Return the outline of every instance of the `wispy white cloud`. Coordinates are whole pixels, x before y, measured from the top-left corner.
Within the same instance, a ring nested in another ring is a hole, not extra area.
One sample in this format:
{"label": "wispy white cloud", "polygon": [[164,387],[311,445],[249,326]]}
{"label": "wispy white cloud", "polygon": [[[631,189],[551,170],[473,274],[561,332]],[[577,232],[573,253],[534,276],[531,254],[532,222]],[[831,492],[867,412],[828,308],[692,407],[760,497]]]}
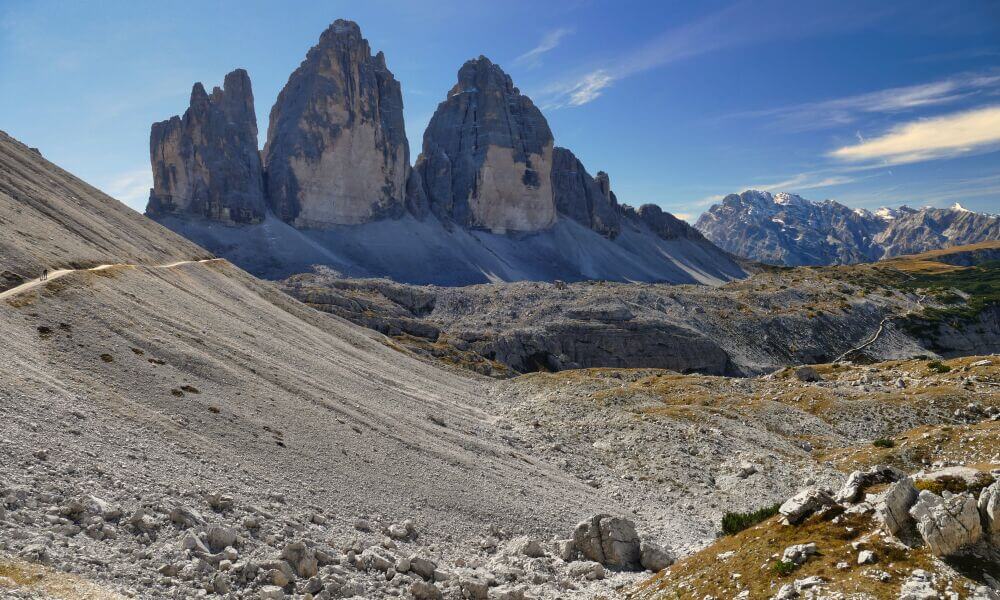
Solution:
{"label": "wispy white cloud", "polygon": [[559,46],[564,37],[572,33],[572,29],[563,27],[546,33],[535,47],[516,58],[514,62],[517,64],[533,67],[539,65],[541,56]]}
{"label": "wispy white cloud", "polygon": [[568,104],[572,106],[579,106],[590,102],[600,96],[603,90],[610,85],[614,79],[610,74],[603,70],[598,70],[588,74],[581,79],[570,89],[566,92],[568,97]]}
{"label": "wispy white cloud", "polygon": [[766,118],[769,126],[777,123],[789,129],[803,131],[848,125],[856,122],[866,115],[900,113],[929,107],[945,105],[975,97],[988,98],[1000,94],[1000,70],[994,69],[976,73],[962,73],[932,82],[891,88],[829,100],[732,114],[728,118]]}
{"label": "wispy white cloud", "polygon": [[[756,43],[780,35],[784,39],[807,36],[826,31],[856,29],[885,16],[884,9],[871,9],[860,12],[844,11],[843,15],[833,15],[813,10],[805,5],[790,4],[774,0],[743,0],[679,26],[667,30],[629,52],[580,70],[576,75],[553,84],[537,93],[543,108],[554,109],[585,104],[601,96],[600,91],[606,89],[616,82],[639,73],[715,51]],[[574,96],[580,90],[592,87],[597,73],[601,74],[599,92]],[[779,21],[768,16],[780,10],[784,18]]]}
{"label": "wispy white cloud", "polygon": [[844,161],[856,163],[870,163],[896,165],[954,157],[1000,149],[1000,105],[962,111],[937,117],[908,122],[897,125],[884,134],[856,144],[841,147],[829,153],[830,157]]}
{"label": "wispy white cloud", "polygon": [[141,212],[144,208],[149,196],[149,191],[153,184],[151,171],[148,166],[143,168],[139,168],[115,175],[100,186],[104,192],[136,210]]}
{"label": "wispy white cloud", "polygon": [[831,187],[851,183],[858,179],[854,177],[845,175],[829,175],[821,173],[800,173],[792,177],[772,183],[763,185],[747,186],[772,191],[780,191],[791,192]]}

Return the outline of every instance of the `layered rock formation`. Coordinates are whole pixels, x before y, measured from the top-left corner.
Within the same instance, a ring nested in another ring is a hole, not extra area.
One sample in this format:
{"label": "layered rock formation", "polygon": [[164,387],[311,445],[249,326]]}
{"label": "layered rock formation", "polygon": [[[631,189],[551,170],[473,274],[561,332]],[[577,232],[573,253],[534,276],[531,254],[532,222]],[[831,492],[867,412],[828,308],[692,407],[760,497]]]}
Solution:
{"label": "layered rock formation", "polygon": [[404,206],[409,166],[408,142],[405,135],[400,84],[386,66],[384,54],[373,55],[357,24],[339,19],[326,30],[281,91],[271,112],[265,155],[269,202],[275,214],[283,220],[301,228],[327,228],[334,225],[357,224],[400,214]]}
{"label": "layered rock formation", "polygon": [[812,202],[797,195],[748,190],[738,195],[732,194],[700,216],[696,226],[706,237],[724,249],[740,256],[769,263],[791,266],[808,265],[849,264],[989,240],[1000,239],[1000,217],[969,211],[958,205],[944,209],[931,208],[915,209],[904,206],[897,209],[884,208],[873,212],[863,209],[853,209],[834,201]]}
{"label": "layered rock formation", "polygon": [[537,107],[513,85],[511,78],[487,58],[481,56],[465,63],[458,73],[458,81],[435,112],[424,135],[422,152],[415,167],[420,173],[431,210],[440,217],[469,228],[484,229],[497,233],[538,231],[550,228],[557,217],[550,178],[553,158],[553,137],[545,119]]}
{"label": "layered rock formation", "polygon": [[215,87],[210,96],[200,82],[193,86],[189,107],[182,118],[177,116],[151,126],[150,153],[154,182],[147,210],[148,215],[186,214],[234,224],[260,222],[265,212],[263,173],[257,143],[257,127],[250,80],[246,70],[238,69],[226,75],[223,88]]}
{"label": "layered rock formation", "polygon": [[553,156],[551,176],[553,197],[558,212],[607,237],[613,238],[620,232],[620,208],[610,188],[610,179],[604,171],[598,172],[596,179],[589,175],[583,165],[571,151],[557,146],[553,151]]}

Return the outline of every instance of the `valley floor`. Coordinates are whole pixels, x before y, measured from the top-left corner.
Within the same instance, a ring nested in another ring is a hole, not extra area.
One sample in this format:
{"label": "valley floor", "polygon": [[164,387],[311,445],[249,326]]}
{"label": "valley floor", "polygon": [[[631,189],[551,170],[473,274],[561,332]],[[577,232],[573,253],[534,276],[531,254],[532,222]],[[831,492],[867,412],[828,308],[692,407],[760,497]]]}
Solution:
{"label": "valley floor", "polygon": [[[577,522],[602,512],[625,515],[636,523],[640,536],[686,557],[714,542],[723,512],[749,510],[784,500],[807,482],[837,487],[853,467],[882,461],[912,470],[973,463],[984,469],[1000,467],[995,416],[1000,410],[1000,366],[995,358],[893,361],[871,365],[819,365],[814,376],[789,370],[754,378],[679,374],[657,369],[598,369],[532,374],[501,382],[427,363],[382,336],[305,307],[223,261],[158,269],[126,266],[72,273],[4,301],[0,359],[3,459],[0,463],[0,586],[33,597],[88,597],[45,592],[39,583],[65,572],[93,583],[99,594],[172,598],[211,593],[255,598],[274,591],[342,597],[414,596],[534,598],[616,597],[638,583],[642,575],[597,568],[562,549]],[[40,577],[23,575],[25,560],[55,569]],[[432,586],[408,566],[433,561]],[[894,449],[876,449],[872,440],[895,438]]]}

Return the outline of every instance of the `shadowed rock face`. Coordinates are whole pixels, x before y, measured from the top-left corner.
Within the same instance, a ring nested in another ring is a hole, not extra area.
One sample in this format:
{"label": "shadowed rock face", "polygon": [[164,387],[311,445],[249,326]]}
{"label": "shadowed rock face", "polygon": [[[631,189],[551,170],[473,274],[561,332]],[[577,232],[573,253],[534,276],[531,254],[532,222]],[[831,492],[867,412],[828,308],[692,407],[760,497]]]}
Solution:
{"label": "shadowed rock face", "polygon": [[216,87],[209,96],[201,83],[195,83],[191,95],[190,106],[182,118],[178,116],[153,124],[150,139],[150,151],[154,182],[146,212],[151,216],[179,214],[201,217],[233,224],[260,222],[265,212],[262,169],[257,143],[257,128],[250,80],[246,70],[238,69],[226,75],[223,89]]}
{"label": "shadowed rock face", "polygon": [[661,238],[666,240],[685,239],[707,242],[702,234],[686,222],[663,210],[658,205],[650,204],[645,204],[636,209],[626,208],[626,215],[637,219],[646,225]]}
{"label": "shadowed rock face", "polygon": [[417,162],[430,208],[440,217],[466,227],[484,229],[496,232],[544,230],[552,226],[557,216],[550,178],[553,150],[553,136],[544,117],[535,105],[514,86],[510,77],[488,59],[482,56],[464,63],[458,74],[458,82],[437,109],[424,135],[423,150]]}
{"label": "shadowed rock face", "polygon": [[265,155],[269,204],[276,215],[297,227],[323,229],[336,225],[364,223],[388,216],[398,216],[404,208],[409,167],[408,143],[405,135],[400,85],[386,66],[384,55],[380,52],[374,56],[356,23],[338,19],[322,35],[280,93],[271,113]]}
{"label": "shadowed rock face", "polygon": [[570,150],[556,146],[553,152],[553,158],[551,178],[555,204],[558,212],[607,237],[613,239],[620,231],[619,209],[616,198],[611,190],[608,175],[602,171],[598,173],[597,179],[590,176],[582,164]]}

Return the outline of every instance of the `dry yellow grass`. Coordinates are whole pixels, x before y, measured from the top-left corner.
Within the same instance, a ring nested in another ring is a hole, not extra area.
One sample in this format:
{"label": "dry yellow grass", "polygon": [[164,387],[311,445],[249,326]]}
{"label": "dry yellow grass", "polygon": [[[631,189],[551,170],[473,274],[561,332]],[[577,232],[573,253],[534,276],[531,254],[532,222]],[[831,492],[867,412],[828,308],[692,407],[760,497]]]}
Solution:
{"label": "dry yellow grass", "polygon": [[17,559],[0,556],[0,597],[6,597],[5,591],[29,591],[43,597],[61,600],[124,600],[124,596],[77,576],[60,572],[45,566]]}
{"label": "dry yellow grass", "polygon": [[[937,571],[936,560],[923,548],[908,550],[875,534],[872,519],[865,515],[843,515],[832,520],[815,517],[798,526],[784,526],[775,517],[735,535],[722,538],[704,550],[686,558],[642,583],[625,596],[632,599],[699,599],[707,597],[730,598],[747,589],[751,598],[769,598],[785,584],[811,576],[819,576],[825,580],[824,594],[839,592],[848,597],[863,593],[865,598],[888,600],[898,598],[900,585],[914,568]],[[788,545],[811,543],[817,544],[818,554],[786,574],[779,573],[774,566]],[[877,561],[875,565],[857,565],[857,556],[861,549],[874,551]],[[972,581],[957,575],[952,586],[959,588]],[[942,592],[947,582],[943,579],[939,583]],[[860,543],[856,550],[852,543]]]}

